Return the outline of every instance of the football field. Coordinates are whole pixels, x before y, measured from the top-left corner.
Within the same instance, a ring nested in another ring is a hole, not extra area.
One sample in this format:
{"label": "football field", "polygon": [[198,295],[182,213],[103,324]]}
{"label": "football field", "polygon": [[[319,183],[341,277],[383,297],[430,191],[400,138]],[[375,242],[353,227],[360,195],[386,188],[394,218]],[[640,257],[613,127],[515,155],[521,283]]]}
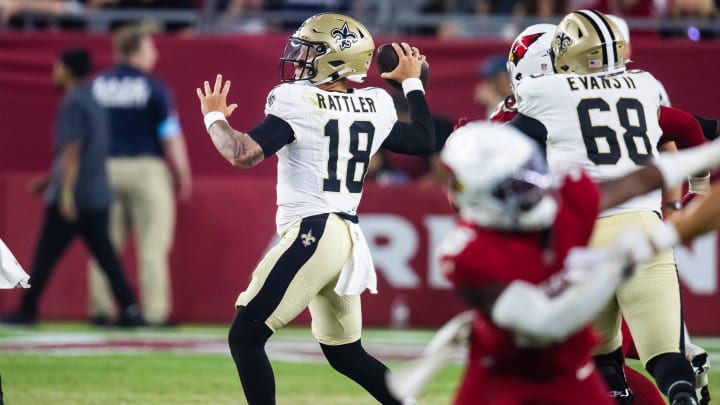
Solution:
{"label": "football field", "polygon": [[[7,405],[98,405],[235,404],[246,404],[225,341],[226,326],[186,326],[170,329],[121,330],[94,328],[78,324],[43,323],[37,328],[0,328],[0,371]],[[355,404],[373,404],[372,400],[363,390],[328,366],[307,328],[287,328],[272,338],[267,348],[276,374],[278,404],[318,405]],[[367,350],[387,362],[392,369],[404,361],[418,355],[432,335],[431,331],[406,331],[366,330],[363,339]],[[449,404],[462,370],[460,352],[456,361],[443,369],[419,401],[420,405]],[[696,339],[709,350],[713,361],[720,361],[720,339]],[[712,397],[720,399],[720,372],[711,375]]]}

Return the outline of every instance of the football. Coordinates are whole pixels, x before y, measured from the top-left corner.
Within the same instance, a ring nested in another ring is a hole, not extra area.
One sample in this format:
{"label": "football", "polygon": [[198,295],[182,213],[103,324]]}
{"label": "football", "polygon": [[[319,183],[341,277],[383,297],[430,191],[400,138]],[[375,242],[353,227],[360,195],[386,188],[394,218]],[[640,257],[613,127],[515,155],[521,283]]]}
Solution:
{"label": "football", "polygon": [[[376,60],[378,68],[381,74],[387,72],[389,72],[395,69],[399,62],[397,53],[390,43],[386,43],[378,46],[376,53]],[[422,66],[421,71],[420,80],[426,88],[429,75],[429,67],[426,61]],[[391,79],[384,79],[393,87],[401,90],[402,88],[401,84],[395,80]]]}

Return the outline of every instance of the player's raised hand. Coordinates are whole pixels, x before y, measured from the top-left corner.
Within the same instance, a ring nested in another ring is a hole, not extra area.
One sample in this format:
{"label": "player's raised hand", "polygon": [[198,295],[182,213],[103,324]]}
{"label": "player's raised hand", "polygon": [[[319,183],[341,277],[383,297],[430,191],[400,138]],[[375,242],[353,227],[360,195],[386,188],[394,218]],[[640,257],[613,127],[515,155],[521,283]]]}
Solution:
{"label": "player's raised hand", "polygon": [[406,42],[399,43],[392,43],[392,46],[397,53],[399,62],[396,68],[390,72],[382,73],[381,76],[384,79],[393,79],[400,83],[409,78],[420,78],[422,66],[426,61],[426,56],[421,54],[417,47],[412,47]]}
{"label": "player's raised hand", "polygon": [[228,80],[223,84],[222,74],[218,74],[212,90],[208,81],[204,82],[203,89],[197,88],[196,91],[200,101],[202,114],[205,115],[212,111],[217,111],[222,112],[228,118],[237,107],[237,104],[234,103],[228,106],[227,103],[227,97],[230,88],[231,82]]}

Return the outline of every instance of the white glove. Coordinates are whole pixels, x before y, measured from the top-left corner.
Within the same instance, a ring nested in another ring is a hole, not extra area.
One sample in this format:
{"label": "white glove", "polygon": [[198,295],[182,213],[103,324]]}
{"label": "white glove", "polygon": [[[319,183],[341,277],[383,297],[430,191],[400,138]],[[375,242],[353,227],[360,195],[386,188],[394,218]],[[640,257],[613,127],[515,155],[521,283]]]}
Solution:
{"label": "white glove", "polygon": [[564,262],[564,267],[565,271],[561,273],[564,280],[570,282],[578,282],[584,279],[588,273],[593,272],[600,268],[604,268],[604,263],[611,259],[613,253],[610,249],[582,247],[574,247],[569,250]]}
{"label": "white glove", "polygon": [[[612,268],[612,263],[616,263],[619,268],[623,271],[623,279],[629,275],[625,272],[632,270],[632,267],[628,267],[632,262],[628,257],[629,254],[622,249],[616,247],[612,249],[601,248],[576,247],[571,249],[566,257],[564,264],[565,271],[561,273],[564,280],[571,283],[581,282],[585,278],[591,273],[597,271],[607,271],[608,268]],[[627,244],[630,245],[630,241],[626,241]]]}
{"label": "white glove", "polygon": [[687,359],[691,364],[695,373],[696,381],[696,390],[700,405],[706,405],[710,403],[710,395],[708,385],[708,377],[710,366],[709,357],[707,353],[703,348],[691,343],[686,343],[685,348],[685,354]]}
{"label": "white glove", "polygon": [[647,236],[644,235],[641,230],[635,227],[627,227],[621,231],[618,235],[614,245],[613,250],[627,261],[628,264],[634,264],[641,263],[648,260],[654,256],[655,254],[653,247],[649,241]]}

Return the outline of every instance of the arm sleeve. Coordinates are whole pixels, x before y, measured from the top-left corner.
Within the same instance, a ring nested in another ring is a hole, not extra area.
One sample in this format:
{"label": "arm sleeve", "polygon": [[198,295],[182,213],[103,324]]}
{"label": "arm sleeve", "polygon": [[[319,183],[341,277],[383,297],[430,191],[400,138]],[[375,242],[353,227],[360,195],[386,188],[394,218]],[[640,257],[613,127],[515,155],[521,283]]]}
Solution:
{"label": "arm sleeve", "polygon": [[547,130],[544,124],[538,120],[523,114],[517,114],[509,123],[509,125],[513,126],[523,132],[537,143],[544,155],[546,154],[546,150]]}
{"label": "arm sleeve", "polygon": [[701,125],[704,137],[708,140],[715,140],[718,136],[718,120],[713,119],[709,119],[699,116],[695,115],[694,117]]}
{"label": "arm sleeve", "polygon": [[693,116],[682,110],[676,108],[661,106],[660,111],[659,124],[664,134],[660,137],[660,143],[674,141],[677,145],[679,149],[684,149],[705,143],[705,137],[701,125]]}
{"label": "arm sleeve", "polygon": [[285,121],[280,118],[273,115],[266,115],[265,119],[247,133],[253,140],[259,144],[265,157],[270,156],[274,154],[285,145],[294,141],[294,132],[291,126]]}
{"label": "arm sleeve", "polygon": [[623,263],[619,260],[608,260],[581,279],[570,284],[558,294],[551,296],[546,293],[542,287],[522,281],[514,281],[505,288],[496,301],[492,310],[492,318],[495,323],[519,334],[542,338],[552,342],[563,340],[589,323],[605,305],[623,279]]}
{"label": "arm sleeve", "polygon": [[435,150],[436,140],[435,129],[431,115],[423,92],[419,90],[415,90],[407,93],[407,100],[409,108],[411,123],[406,123],[398,121],[394,124],[389,135],[383,143],[383,147],[394,152],[406,154],[421,154],[430,153]]}

